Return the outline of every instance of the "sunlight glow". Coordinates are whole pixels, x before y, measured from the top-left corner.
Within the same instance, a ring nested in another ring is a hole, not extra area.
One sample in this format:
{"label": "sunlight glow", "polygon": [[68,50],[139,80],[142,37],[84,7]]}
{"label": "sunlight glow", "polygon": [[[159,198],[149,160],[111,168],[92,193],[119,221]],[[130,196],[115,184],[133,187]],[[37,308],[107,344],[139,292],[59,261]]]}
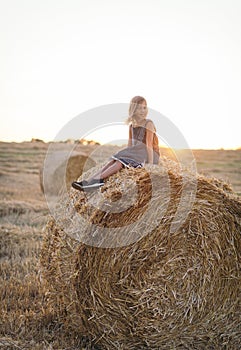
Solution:
{"label": "sunlight glow", "polygon": [[[108,0],[72,1],[62,0],[61,5],[57,0],[36,2],[29,0],[22,2],[11,0],[0,4],[1,74],[0,90],[2,98],[0,106],[1,123],[0,140],[9,141],[21,141],[39,138],[48,141],[53,140],[58,132],[67,122],[78,114],[101,105],[116,103],[128,103],[134,95],[143,95],[147,100],[149,106],[168,117],[181,131],[191,148],[240,148],[241,112],[240,96],[241,88],[241,48],[240,44],[241,30],[241,3],[237,1],[232,3],[213,0],[207,2],[170,0],[158,1],[153,0],[140,2],[136,0],[115,2]],[[124,139],[128,137],[125,131],[118,128],[100,132],[90,136],[102,143],[110,137]]]}

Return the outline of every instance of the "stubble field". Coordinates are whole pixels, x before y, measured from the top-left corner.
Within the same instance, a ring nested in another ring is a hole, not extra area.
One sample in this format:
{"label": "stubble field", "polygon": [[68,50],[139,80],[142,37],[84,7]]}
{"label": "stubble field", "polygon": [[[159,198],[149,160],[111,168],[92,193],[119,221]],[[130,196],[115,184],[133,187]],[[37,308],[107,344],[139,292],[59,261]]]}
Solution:
{"label": "stubble field", "polygon": [[[88,339],[63,328],[54,309],[47,309],[46,304],[48,297],[48,291],[42,278],[39,262],[43,232],[49,213],[45,197],[41,190],[40,185],[39,171],[42,167],[49,145],[41,142],[27,142],[23,143],[0,143],[0,305],[0,349],[96,349],[88,343]],[[193,151],[199,173],[221,179],[229,183],[235,192],[241,196],[241,150],[196,150]],[[77,150],[89,154],[98,146],[95,145],[78,145]],[[104,161],[111,150],[109,145],[107,150],[102,152],[99,161]],[[61,143],[58,148],[65,150],[72,149],[72,145]],[[168,150],[162,149],[162,155],[174,157]],[[113,152],[118,148],[113,146]]]}

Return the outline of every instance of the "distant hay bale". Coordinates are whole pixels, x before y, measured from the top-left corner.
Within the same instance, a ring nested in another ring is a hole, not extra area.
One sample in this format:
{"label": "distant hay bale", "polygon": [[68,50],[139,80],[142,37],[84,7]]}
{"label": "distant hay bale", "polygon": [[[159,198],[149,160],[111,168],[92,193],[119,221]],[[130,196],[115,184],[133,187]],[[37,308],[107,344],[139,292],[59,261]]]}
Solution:
{"label": "distant hay bale", "polygon": [[[224,186],[220,182],[186,172],[182,173],[178,167],[167,161],[163,166],[150,166],[145,169],[124,169],[107,180],[103,188],[86,196],[77,191],[71,190],[70,195],[56,210],[55,215],[49,220],[43,245],[41,261],[44,277],[49,283],[50,306],[59,312],[59,316],[66,327],[71,327],[89,338],[103,349],[159,349],[163,350],[176,349],[221,349],[238,350],[240,343],[240,265],[241,243],[241,203],[236,195]],[[126,245],[106,248],[93,245],[111,238],[118,245],[118,237],[105,236],[107,228],[122,227],[124,236],[133,222],[132,230],[137,232],[136,241]],[[196,183],[195,197],[189,212],[184,221],[173,231],[171,227],[181,202],[181,194],[185,184],[186,188]],[[138,186],[135,203],[121,212],[121,196],[125,202],[131,201],[131,178]],[[141,218],[149,208],[151,195],[153,199],[150,213],[153,226],[148,222],[146,226]],[[153,184],[150,180],[159,182],[159,187],[152,194]],[[158,218],[158,210],[165,203],[162,217]],[[112,204],[116,209],[112,212],[106,210]],[[83,243],[74,238],[74,233],[82,239]],[[142,231],[150,226],[151,230],[146,234]],[[169,183],[164,181],[168,177]],[[91,169],[90,173],[97,169]]]}
{"label": "distant hay bale", "polygon": [[[86,154],[78,152],[73,152],[69,157],[69,152],[63,151],[59,151],[54,153],[54,157],[49,159],[48,165],[44,164],[44,167],[40,169],[40,186],[43,193],[46,192],[50,195],[58,195],[61,191],[64,185],[68,191],[69,190],[72,182],[78,179],[82,174],[83,170],[86,171],[97,164],[97,163]],[[46,165],[47,169],[45,167]]]}

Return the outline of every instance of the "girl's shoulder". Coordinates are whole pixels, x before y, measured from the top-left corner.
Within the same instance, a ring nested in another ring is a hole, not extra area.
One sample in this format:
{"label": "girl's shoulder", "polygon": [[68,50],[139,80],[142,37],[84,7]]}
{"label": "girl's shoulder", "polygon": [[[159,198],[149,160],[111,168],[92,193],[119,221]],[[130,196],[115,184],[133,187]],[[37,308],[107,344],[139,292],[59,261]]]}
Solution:
{"label": "girl's shoulder", "polygon": [[145,126],[145,128],[150,129],[152,131],[156,131],[156,129],[154,123],[151,119],[146,119]]}
{"label": "girl's shoulder", "polygon": [[154,123],[151,119],[146,119],[143,125],[133,125],[133,123],[131,123],[129,124],[129,128],[135,128],[133,129],[140,128],[146,128],[151,130],[155,130],[156,132],[156,129]]}
{"label": "girl's shoulder", "polygon": [[149,119],[146,119],[145,124],[146,126],[149,122],[150,123],[154,124],[152,120],[148,118]]}

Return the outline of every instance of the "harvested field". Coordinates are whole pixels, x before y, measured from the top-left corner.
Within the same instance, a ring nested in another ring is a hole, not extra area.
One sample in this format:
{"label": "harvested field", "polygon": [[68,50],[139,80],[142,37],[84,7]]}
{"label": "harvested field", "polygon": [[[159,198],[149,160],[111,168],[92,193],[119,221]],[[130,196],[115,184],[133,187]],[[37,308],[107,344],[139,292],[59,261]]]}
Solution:
{"label": "harvested field", "polygon": [[[0,349],[59,349],[102,349],[92,341],[93,329],[86,337],[86,326],[77,329],[71,317],[71,309],[76,317],[75,300],[79,308],[79,316],[76,320],[78,326],[83,320],[82,307],[78,303],[84,293],[91,293],[90,289],[81,290],[85,282],[92,277],[80,271],[76,274],[75,283],[71,285],[71,292],[79,291],[74,300],[69,299],[69,303],[66,309],[60,307],[62,301],[66,302],[65,288],[56,300],[53,295],[53,291],[40,273],[40,267],[39,263],[45,234],[43,230],[47,223],[49,214],[48,207],[40,187],[39,176],[39,170],[42,166],[49,144],[25,142],[27,143],[0,143],[0,271],[1,286],[0,335]],[[179,343],[176,349],[210,349],[237,350],[237,344],[236,305],[232,304],[236,291],[236,286],[233,286],[233,293],[228,301],[222,307],[218,307],[217,313],[211,308],[209,314],[202,313],[205,327],[200,329],[192,348],[187,348],[188,339]],[[193,152],[196,159],[199,173],[227,181],[228,186],[216,180],[208,181],[218,184],[216,191],[223,194],[225,199],[231,187],[234,192],[241,194],[241,151],[228,151],[220,150],[214,151],[198,150]],[[210,268],[215,260],[221,261],[220,268],[216,273],[216,277],[222,272],[222,277],[229,276],[222,281],[226,294],[230,293],[231,285],[236,272],[234,267],[234,275],[229,272],[229,268],[223,270],[223,263],[233,256],[233,249],[225,250],[226,257],[219,251],[218,244],[221,248],[229,242],[218,241],[210,261]],[[73,254],[73,238],[69,237],[69,247],[64,254],[75,259],[75,272],[82,262],[88,251],[83,251],[81,247]],[[197,304],[193,293],[190,303],[191,308],[183,323],[187,322],[189,315],[194,315],[198,308],[206,310],[201,301]],[[115,153],[118,147],[107,146],[102,149],[97,164],[103,162],[110,153]],[[221,327],[224,331],[221,337],[217,336],[217,327],[210,331],[210,325],[219,312]],[[209,297],[206,305],[215,299],[218,306],[225,294],[216,295],[212,285]],[[111,181],[106,188],[106,196],[110,199],[119,201],[120,195],[110,190]],[[93,145],[78,145],[77,151],[90,154],[96,147]],[[193,276],[199,269],[196,263],[194,270],[189,270],[183,282],[192,281]],[[211,270],[208,271],[204,286],[195,288],[200,294],[208,286]],[[92,247],[93,264],[97,264],[100,258],[97,248]],[[73,148],[70,144],[59,143],[59,151],[67,151]],[[55,242],[56,248],[56,255],[60,246],[59,239],[59,232],[57,227]],[[148,297],[152,291],[146,291],[142,296],[143,305],[148,302]],[[138,290],[133,287],[131,297],[132,301],[138,299]],[[204,348],[200,340],[206,331],[207,346]],[[171,158],[175,158],[172,152],[163,149],[162,154]],[[206,254],[209,245],[205,246],[205,237],[198,235],[198,242],[203,241]],[[93,305],[89,305],[84,315],[88,322],[90,312]],[[127,276],[126,285],[129,286],[128,271],[122,270],[122,279]],[[97,299],[94,293],[98,305],[97,311],[100,316],[102,299]],[[189,266],[195,260],[195,256],[188,258],[185,267]],[[187,332],[183,334],[188,338],[193,324],[187,326]],[[142,263],[140,271],[136,271],[139,277],[145,270]],[[125,314],[118,322],[125,326]],[[110,276],[106,275],[106,286],[110,285]],[[204,211],[211,215],[210,209],[207,204]],[[172,262],[170,261],[164,272],[170,270]],[[177,268],[177,278],[181,276],[182,270]],[[227,226],[227,219],[226,215],[223,219],[223,224]],[[175,302],[174,296],[170,301],[170,305]],[[117,266],[113,266],[113,270],[116,275]],[[66,275],[63,279],[63,287],[66,283]],[[110,304],[106,304],[106,309],[110,311]],[[231,327],[231,317],[233,317],[233,331]],[[141,339],[141,327],[137,336]],[[116,289],[114,297],[121,292]],[[91,280],[92,285],[96,288],[95,281]],[[61,271],[68,273],[70,266],[65,270]],[[226,308],[233,306],[226,314]],[[139,309],[133,308],[134,315]],[[97,321],[93,317],[92,326]],[[129,259],[135,260],[132,253]],[[179,298],[182,294],[178,293],[175,298]],[[147,313],[146,320],[151,316]],[[228,217],[234,215],[229,212]],[[225,285],[226,280],[231,283]],[[178,290],[182,291],[181,284]],[[181,303],[180,308],[186,305]],[[101,327],[101,318],[98,326]],[[105,290],[107,296],[109,289]],[[55,260],[56,264],[61,260]],[[227,321],[227,327],[223,324]],[[174,345],[169,349],[175,349]]]}

